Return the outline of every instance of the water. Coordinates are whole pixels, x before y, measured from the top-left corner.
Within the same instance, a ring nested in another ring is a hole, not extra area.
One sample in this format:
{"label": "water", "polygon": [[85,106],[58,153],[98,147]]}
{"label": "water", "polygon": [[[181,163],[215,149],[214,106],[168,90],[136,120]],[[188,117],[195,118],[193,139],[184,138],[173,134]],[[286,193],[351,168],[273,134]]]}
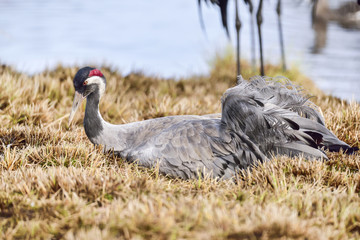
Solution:
{"label": "water", "polygon": [[[69,0],[57,1],[35,0],[31,1],[19,0],[0,0],[0,62],[14,66],[18,69],[30,73],[35,73],[54,66],[59,63],[66,65],[79,64],[90,64],[97,65],[106,63],[117,68],[125,74],[133,70],[141,70],[147,73],[167,77],[178,77],[206,73],[210,70],[208,62],[217,51],[222,51],[229,43],[221,26],[217,8],[203,6],[203,12],[206,29],[205,35],[200,27],[196,0],[176,0],[168,1],[162,0],[142,1],[138,0],[128,1],[81,1]],[[327,32],[327,40],[325,48],[318,54],[311,54],[314,43],[314,36],[310,20],[310,6],[305,3],[298,4],[299,1],[287,0],[284,4],[283,28],[285,37],[287,60],[290,65],[298,65],[303,72],[315,80],[318,86],[326,92],[347,100],[355,99],[360,101],[360,31],[342,29],[335,23],[330,23]],[[267,62],[278,64],[280,60],[280,50],[278,45],[277,18],[274,10],[276,1],[264,1],[264,55]],[[243,22],[242,35],[242,57],[250,60],[249,13],[241,1],[241,17]],[[232,39],[235,35],[233,27],[234,10],[232,0],[229,7],[229,22]],[[342,1],[331,0],[331,6],[336,8]],[[233,39],[231,44],[236,44]]]}

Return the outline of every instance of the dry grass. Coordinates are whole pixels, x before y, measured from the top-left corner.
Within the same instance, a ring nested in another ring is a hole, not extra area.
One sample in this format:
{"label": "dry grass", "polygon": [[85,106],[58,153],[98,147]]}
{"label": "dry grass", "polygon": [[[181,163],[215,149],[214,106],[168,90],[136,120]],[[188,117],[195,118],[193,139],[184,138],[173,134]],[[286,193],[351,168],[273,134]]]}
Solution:
{"label": "dry grass", "polygon": [[[76,115],[75,126],[67,127],[67,117],[70,110],[74,91],[71,81],[78,68],[58,68],[31,77],[14,71],[5,65],[0,70],[0,173],[0,238],[13,239],[25,238],[106,239],[263,239],[355,239],[360,237],[360,154],[348,156],[341,153],[331,154],[329,162],[311,162],[300,159],[278,158],[242,174],[236,181],[216,181],[209,179],[202,179],[186,181],[171,179],[157,174],[156,170],[142,169],[112,156],[102,154],[101,149],[94,149],[85,134],[81,125],[83,113]],[[106,68],[101,68],[107,77],[109,87],[100,107],[105,119],[113,123],[123,123],[163,116],[181,114],[206,114],[220,111],[220,97],[223,91],[234,84],[233,58],[226,56],[212,61],[213,69],[209,76],[201,76],[177,80],[156,78],[139,73],[123,76]],[[307,78],[295,70],[284,74],[317,95],[313,99],[323,110],[328,125],[342,140],[359,147],[360,125],[360,105],[355,103],[349,104],[332,97],[321,94]],[[267,66],[268,75],[280,74],[279,68]],[[253,74],[247,70],[245,78]]]}

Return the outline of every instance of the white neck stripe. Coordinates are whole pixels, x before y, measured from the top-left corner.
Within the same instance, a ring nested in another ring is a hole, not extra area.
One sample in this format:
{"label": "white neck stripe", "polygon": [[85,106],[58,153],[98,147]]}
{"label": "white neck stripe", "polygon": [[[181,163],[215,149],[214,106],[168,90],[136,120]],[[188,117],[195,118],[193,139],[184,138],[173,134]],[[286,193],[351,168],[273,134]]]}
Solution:
{"label": "white neck stripe", "polygon": [[91,77],[86,80],[88,85],[91,84],[95,84],[99,86],[99,91],[100,97],[104,94],[105,90],[105,83],[103,79],[97,76],[93,76]]}

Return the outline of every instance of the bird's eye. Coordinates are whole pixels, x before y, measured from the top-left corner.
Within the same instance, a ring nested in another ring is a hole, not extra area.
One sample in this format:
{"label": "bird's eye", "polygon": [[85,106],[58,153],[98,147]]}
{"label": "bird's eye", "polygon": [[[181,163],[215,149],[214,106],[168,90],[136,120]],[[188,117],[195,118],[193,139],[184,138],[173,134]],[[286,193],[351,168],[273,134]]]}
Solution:
{"label": "bird's eye", "polygon": [[83,82],[83,85],[87,85],[88,81],[87,80]]}

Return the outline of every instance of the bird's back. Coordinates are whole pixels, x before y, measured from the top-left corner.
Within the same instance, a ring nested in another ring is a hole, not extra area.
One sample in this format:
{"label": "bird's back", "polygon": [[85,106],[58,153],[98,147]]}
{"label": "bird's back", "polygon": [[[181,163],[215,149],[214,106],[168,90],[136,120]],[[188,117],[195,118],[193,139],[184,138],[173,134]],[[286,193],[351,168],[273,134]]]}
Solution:
{"label": "bird's back", "polygon": [[126,154],[126,158],[131,161],[136,161],[141,165],[147,167],[153,167],[158,164],[161,173],[186,179],[209,174],[213,177],[231,178],[237,170],[248,167],[257,160],[265,160],[266,158],[260,151],[245,135],[240,133],[234,135],[219,118],[211,119],[184,119],[179,121],[175,118],[173,125],[169,125],[153,134],[146,134],[146,141],[140,141],[133,145]]}

